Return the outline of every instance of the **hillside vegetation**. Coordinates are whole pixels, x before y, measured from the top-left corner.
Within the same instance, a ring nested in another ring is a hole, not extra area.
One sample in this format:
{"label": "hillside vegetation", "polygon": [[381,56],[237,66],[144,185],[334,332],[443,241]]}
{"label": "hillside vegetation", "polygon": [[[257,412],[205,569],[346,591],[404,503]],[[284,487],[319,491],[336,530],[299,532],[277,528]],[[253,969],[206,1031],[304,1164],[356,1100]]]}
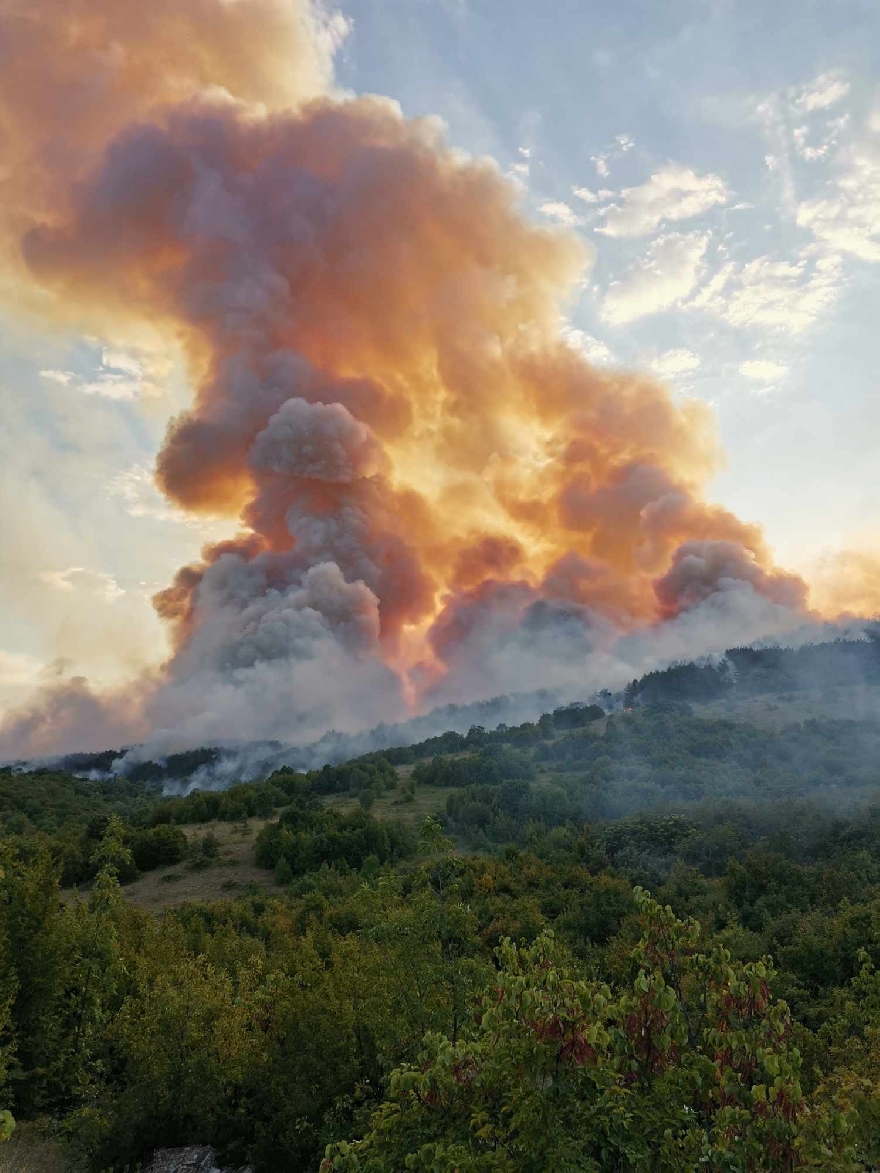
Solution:
{"label": "hillside vegetation", "polygon": [[[832,716],[762,722],[739,719],[730,702],[785,706],[785,696],[742,685],[768,676],[759,658],[719,685],[731,669],[690,664],[634,682],[618,711],[570,705],[518,726],[445,734],[306,772],[287,767],[226,790],[162,796],[149,776],[89,782],[57,769],[0,774],[0,1131],[38,1121],[70,1168],[123,1171],[159,1145],[210,1142],[228,1162],[264,1170],[465,1171],[611,1170],[658,1173],[873,1169],[880,1159],[880,721]],[[802,695],[821,693],[805,668]]]}

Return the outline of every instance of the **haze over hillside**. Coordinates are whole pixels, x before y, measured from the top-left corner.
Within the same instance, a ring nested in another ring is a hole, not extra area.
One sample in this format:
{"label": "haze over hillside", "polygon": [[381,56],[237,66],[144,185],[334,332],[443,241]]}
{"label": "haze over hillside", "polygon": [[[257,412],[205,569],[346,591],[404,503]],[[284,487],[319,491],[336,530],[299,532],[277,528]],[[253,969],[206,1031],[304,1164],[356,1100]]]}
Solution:
{"label": "haze over hillside", "polygon": [[598,705],[608,714],[666,701],[697,705],[699,713],[772,725],[825,717],[854,720],[880,718],[880,634],[875,624],[865,624],[865,638],[788,647],[733,648],[711,660],[681,662],[630,681],[617,692],[605,689],[572,698],[571,692],[541,691],[497,697],[469,705],[448,705],[398,725],[382,725],[355,735],[332,731],[313,744],[300,745],[271,742],[244,742],[235,737],[216,745],[195,747],[153,759],[148,746],[120,747],[47,759],[47,763],[97,778],[122,774],[132,779],[160,782],[171,791],[222,787],[267,774],[278,768],[312,769],[375,752],[419,742],[447,732],[464,733],[474,726],[492,730],[531,721],[557,707]]}

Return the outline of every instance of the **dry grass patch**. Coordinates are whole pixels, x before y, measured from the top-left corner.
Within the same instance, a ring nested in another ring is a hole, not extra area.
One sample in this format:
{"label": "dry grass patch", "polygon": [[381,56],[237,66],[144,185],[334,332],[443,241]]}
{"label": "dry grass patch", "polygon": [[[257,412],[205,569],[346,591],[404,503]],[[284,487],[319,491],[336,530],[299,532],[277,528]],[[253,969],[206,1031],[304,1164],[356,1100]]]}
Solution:
{"label": "dry grass patch", "polygon": [[17,1126],[10,1140],[0,1146],[0,1173],[67,1173],[71,1167],[67,1162],[64,1149],[58,1141],[48,1136],[45,1129],[37,1123],[25,1123]]}
{"label": "dry grass patch", "polygon": [[239,823],[214,822],[183,827],[189,841],[196,847],[207,834],[212,833],[218,841],[218,855],[203,867],[194,868],[190,860],[147,873],[123,889],[126,898],[136,905],[152,911],[189,902],[207,902],[233,898],[251,890],[278,891],[272,872],[254,864],[254,849],[256,837],[269,819],[253,818]]}
{"label": "dry grass patch", "polygon": [[[193,867],[193,860],[185,860],[171,866],[144,873],[140,878],[122,888],[123,896],[132,903],[149,911],[158,912],[166,908],[190,902],[209,902],[232,898],[256,890],[276,893],[280,890],[271,871],[257,867],[253,860],[256,836],[269,819],[253,818],[237,823],[215,822],[181,827],[192,845],[197,845],[210,831],[218,841],[218,854],[203,867]],[[79,890],[81,897],[87,899],[89,890],[85,887]],[[74,893],[70,890],[61,894],[64,898],[72,900]]]}

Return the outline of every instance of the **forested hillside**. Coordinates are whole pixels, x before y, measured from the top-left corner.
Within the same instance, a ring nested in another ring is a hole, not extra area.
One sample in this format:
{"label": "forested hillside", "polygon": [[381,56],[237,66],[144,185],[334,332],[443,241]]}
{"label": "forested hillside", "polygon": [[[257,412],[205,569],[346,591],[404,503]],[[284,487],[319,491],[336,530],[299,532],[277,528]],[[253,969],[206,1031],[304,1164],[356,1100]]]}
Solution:
{"label": "forested hillside", "polygon": [[57,759],[53,765],[65,771],[107,777],[121,772],[128,780],[178,789],[223,787],[288,765],[304,771],[326,763],[337,764],[375,752],[406,755],[410,750],[423,756],[449,748],[473,726],[495,731],[544,713],[545,723],[551,719],[549,711],[581,714],[592,706],[606,712],[617,712],[663,701],[691,703],[715,714],[775,725],[806,718],[880,717],[880,626],[868,623],[864,639],[841,639],[798,647],[730,648],[723,656],[697,663],[685,662],[649,672],[615,692],[605,689],[573,705],[548,690],[503,696],[467,705],[448,705],[396,726],[382,725],[363,733],[345,734],[333,731],[310,745],[285,745],[278,742],[242,743],[199,747],[153,760],[142,747],[109,749],[98,753],[73,753]]}
{"label": "forested hillside", "polygon": [[[753,724],[709,707],[720,670],[686,666],[643,679],[611,716],[601,706],[565,706],[522,725],[453,732],[303,773],[289,766],[226,790],[164,796],[147,776],[88,781],[61,770],[0,773],[0,1121],[56,1138],[71,1170],[133,1169],[157,1145],[213,1143],[226,1161],[262,1170],[633,1171],[867,1170],[880,1161],[880,721],[832,718]],[[216,877],[212,898],[195,898],[192,879]],[[152,882],[151,904],[134,896]]]}

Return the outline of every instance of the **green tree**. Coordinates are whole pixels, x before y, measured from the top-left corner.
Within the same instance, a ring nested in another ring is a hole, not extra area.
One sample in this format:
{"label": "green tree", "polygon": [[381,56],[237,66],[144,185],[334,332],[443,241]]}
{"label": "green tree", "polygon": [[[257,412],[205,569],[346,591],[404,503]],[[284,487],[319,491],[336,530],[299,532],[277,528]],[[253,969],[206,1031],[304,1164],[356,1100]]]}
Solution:
{"label": "green tree", "polygon": [[24,1118],[53,1106],[64,1083],[62,1056],[66,1042],[64,1035],[64,1007],[71,949],[65,916],[58,900],[58,870],[46,852],[38,849],[27,862],[9,848],[0,854],[0,936],[0,1004],[6,1007],[5,1039],[0,1035],[7,1062],[10,1105]]}
{"label": "green tree", "polygon": [[633,954],[634,981],[617,991],[570,969],[551,935],[545,933],[533,946],[518,948],[508,939],[498,949],[499,973],[483,992],[475,1031],[456,1042],[439,1034],[427,1035],[418,1063],[394,1071],[387,1100],[375,1113],[363,1141],[328,1146],[322,1173],[379,1173],[403,1168],[434,1173],[576,1173],[624,1169],[640,1173],[684,1173],[699,1167],[731,1173],[767,1173],[804,1168],[841,1171],[854,1169],[841,1115],[828,1112],[821,1118],[805,1101],[799,1082],[800,1056],[790,1043],[787,1008],[769,997],[769,966],[735,964],[723,948],[700,953],[701,933],[695,921],[682,922],[637,889],[643,934]]}
{"label": "green tree", "polygon": [[62,1032],[58,1054],[62,1070],[60,1098],[67,1106],[91,1099],[101,1079],[110,1026],[124,994],[125,967],[118,937],[117,921],[122,905],[118,876],[132,867],[132,856],[124,841],[124,826],[118,816],[112,816],[90,862],[98,868],[86,905],[78,901],[66,916],[68,948],[66,963],[66,988],[63,1005]]}
{"label": "green tree", "polygon": [[819,1037],[834,1061],[834,1067],[819,1091],[834,1104],[846,1110],[852,1120],[859,1159],[866,1168],[877,1168],[880,1164],[880,974],[864,950],[859,955],[861,967],[849,990],[841,993],[833,1014],[822,1028]]}
{"label": "green tree", "polygon": [[[9,939],[6,926],[4,901],[0,906],[0,1098],[1,1105],[8,1094],[7,1085],[7,1063],[11,1046],[9,1037],[11,1024],[10,1013],[17,986],[17,978],[11,964],[9,949]],[[10,1111],[4,1107],[0,1107],[0,1143],[9,1139],[15,1127],[15,1121]],[[7,854],[0,849],[0,882],[5,881],[8,864]]]}
{"label": "green tree", "polygon": [[418,838],[418,848],[421,853],[427,855],[446,855],[452,848],[452,841],[444,835],[442,825],[434,816],[427,815],[420,826]]}

